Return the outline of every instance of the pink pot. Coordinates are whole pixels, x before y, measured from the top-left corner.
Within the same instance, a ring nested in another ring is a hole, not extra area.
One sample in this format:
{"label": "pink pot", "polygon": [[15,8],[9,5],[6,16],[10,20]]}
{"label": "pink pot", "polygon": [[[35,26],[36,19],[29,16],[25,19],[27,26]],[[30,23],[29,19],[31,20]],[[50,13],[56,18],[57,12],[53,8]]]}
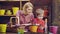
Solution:
{"label": "pink pot", "polygon": [[49,27],[50,29],[49,28],[50,32],[54,33],[52,34],[57,34],[58,26],[51,26]]}

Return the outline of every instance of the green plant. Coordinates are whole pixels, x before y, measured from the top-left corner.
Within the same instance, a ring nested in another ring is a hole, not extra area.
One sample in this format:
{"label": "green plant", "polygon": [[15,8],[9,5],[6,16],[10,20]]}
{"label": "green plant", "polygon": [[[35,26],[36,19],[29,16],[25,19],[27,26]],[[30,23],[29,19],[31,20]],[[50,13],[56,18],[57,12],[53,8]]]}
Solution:
{"label": "green plant", "polygon": [[52,22],[52,25],[55,26],[59,26],[58,22]]}

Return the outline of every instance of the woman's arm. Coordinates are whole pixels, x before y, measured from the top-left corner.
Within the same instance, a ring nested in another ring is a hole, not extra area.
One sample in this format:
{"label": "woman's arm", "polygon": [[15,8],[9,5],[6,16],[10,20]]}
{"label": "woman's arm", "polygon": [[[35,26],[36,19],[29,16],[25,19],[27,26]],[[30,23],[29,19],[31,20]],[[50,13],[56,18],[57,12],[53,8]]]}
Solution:
{"label": "woman's arm", "polygon": [[20,12],[19,10],[16,14],[16,19],[17,17],[16,21],[16,25],[17,24],[21,23],[19,22],[20,18],[19,20]]}

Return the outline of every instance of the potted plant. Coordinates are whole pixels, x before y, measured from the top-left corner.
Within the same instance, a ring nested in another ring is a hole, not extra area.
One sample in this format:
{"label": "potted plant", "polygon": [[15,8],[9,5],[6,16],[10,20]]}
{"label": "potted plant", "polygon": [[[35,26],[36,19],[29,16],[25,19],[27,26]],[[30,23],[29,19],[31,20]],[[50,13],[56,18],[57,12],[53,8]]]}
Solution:
{"label": "potted plant", "polygon": [[52,34],[57,34],[58,26],[59,25],[55,22],[53,22],[51,27],[50,25],[49,28],[50,32],[54,33]]}

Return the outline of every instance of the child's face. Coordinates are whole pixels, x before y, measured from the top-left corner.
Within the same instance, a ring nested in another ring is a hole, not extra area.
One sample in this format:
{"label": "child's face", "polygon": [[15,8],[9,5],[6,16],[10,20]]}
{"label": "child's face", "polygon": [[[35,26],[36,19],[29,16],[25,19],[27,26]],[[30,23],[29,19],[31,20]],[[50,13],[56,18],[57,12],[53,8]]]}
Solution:
{"label": "child's face", "polygon": [[37,18],[42,19],[43,19],[43,16],[37,16]]}
{"label": "child's face", "polygon": [[28,14],[32,13],[33,8],[32,7],[28,7],[26,10]]}
{"label": "child's face", "polygon": [[40,19],[43,19],[44,12],[45,11],[41,9],[37,9],[36,12],[38,15],[36,16]]}

